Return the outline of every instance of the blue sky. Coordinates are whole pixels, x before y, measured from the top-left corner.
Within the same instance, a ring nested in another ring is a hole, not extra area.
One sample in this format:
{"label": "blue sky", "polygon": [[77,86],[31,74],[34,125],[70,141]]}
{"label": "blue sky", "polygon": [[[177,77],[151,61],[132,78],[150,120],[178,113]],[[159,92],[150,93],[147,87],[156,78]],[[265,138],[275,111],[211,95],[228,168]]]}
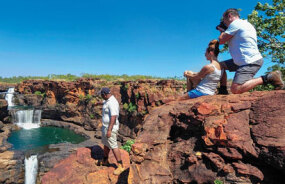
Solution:
{"label": "blue sky", "polygon": [[[98,74],[112,74],[119,75],[123,74],[134,75],[139,74],[166,77],[182,76],[185,70],[199,71],[203,65],[208,63],[204,56],[205,50],[209,41],[218,37],[219,33],[215,28],[226,8],[242,8],[241,17],[245,18],[254,8],[258,1],[252,0],[202,0],[198,1],[190,0],[181,0],[177,1],[171,0],[116,0],[35,0],[13,0],[5,1],[1,0],[0,5],[0,55],[1,71],[0,76],[4,77],[19,76],[45,76],[49,74],[72,74],[79,75],[83,73]],[[265,64],[257,75],[262,75],[271,64],[269,60],[265,60]],[[219,56],[219,60],[229,59],[230,55],[225,53]]]}

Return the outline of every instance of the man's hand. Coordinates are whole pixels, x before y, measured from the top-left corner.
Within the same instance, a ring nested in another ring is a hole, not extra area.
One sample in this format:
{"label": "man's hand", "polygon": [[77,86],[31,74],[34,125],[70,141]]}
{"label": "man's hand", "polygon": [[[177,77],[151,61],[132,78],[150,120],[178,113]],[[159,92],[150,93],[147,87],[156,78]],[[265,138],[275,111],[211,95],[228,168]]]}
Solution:
{"label": "man's hand", "polygon": [[225,30],[225,29],[222,28],[218,26],[216,27],[218,31],[219,30],[221,33],[226,31]]}
{"label": "man's hand", "polygon": [[185,71],[184,73],[184,77],[188,78],[191,77],[195,77],[197,73],[195,72],[189,71]]}
{"label": "man's hand", "polygon": [[112,137],[111,136],[111,130],[108,130],[106,136],[108,138]]}

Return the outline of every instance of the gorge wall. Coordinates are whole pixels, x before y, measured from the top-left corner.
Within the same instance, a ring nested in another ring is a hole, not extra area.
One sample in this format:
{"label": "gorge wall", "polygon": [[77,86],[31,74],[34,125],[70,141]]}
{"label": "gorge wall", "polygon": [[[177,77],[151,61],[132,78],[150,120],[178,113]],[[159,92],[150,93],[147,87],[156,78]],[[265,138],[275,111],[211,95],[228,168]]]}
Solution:
{"label": "gorge wall", "polygon": [[73,82],[38,80],[33,80],[25,81],[17,86],[15,90],[19,93],[16,97],[18,105],[31,105],[43,109],[42,116],[43,119],[50,119],[63,121],[73,123],[83,127],[87,130],[95,131],[98,137],[100,137],[102,98],[97,94],[103,86],[110,87],[111,91],[120,103],[120,117],[121,127],[119,132],[121,140],[132,138],[134,139],[143,122],[144,116],[154,108],[163,104],[166,98],[173,98],[184,93],[185,86],[185,82],[172,80],[149,80],[129,81],[111,82],[84,78]]}
{"label": "gorge wall", "polygon": [[[136,143],[132,147],[130,155],[130,167],[122,177],[115,177],[111,174],[112,170],[103,168],[103,170],[89,163],[93,163],[89,148],[79,150],[57,164],[42,177],[42,183],[53,183],[57,181],[64,183],[77,183],[83,177],[82,183],[91,183],[95,181],[100,184],[100,177],[104,183],[211,183],[215,180],[220,180],[226,183],[272,183],[276,184],[283,183],[285,156],[285,94],[285,90],[247,93],[239,95],[223,95],[207,96],[180,102],[172,102],[165,104],[166,98],[174,98],[184,93],[186,83],[172,80],[151,80],[111,82],[91,79],[81,79],[73,82],[31,80],[23,82],[16,87],[17,95],[17,103],[24,105],[32,105],[43,110],[42,118],[61,121],[82,126],[85,130],[94,131],[96,136],[100,139],[101,113],[102,99],[95,95],[103,86],[108,86],[120,103],[120,140],[135,139]],[[0,154],[0,165],[4,167],[4,159],[6,159],[6,169],[18,167],[15,162],[18,154],[2,159]],[[74,171],[87,167],[86,172],[79,172],[77,177],[76,172],[68,171],[72,178],[68,177],[61,179],[61,171],[69,167],[69,165],[74,166]],[[11,181],[6,178],[6,183],[21,183],[23,176],[18,168],[17,173],[10,169],[18,179]],[[10,126],[7,120],[7,113],[1,116],[4,127]],[[8,160],[13,160],[14,166],[8,164]]]}

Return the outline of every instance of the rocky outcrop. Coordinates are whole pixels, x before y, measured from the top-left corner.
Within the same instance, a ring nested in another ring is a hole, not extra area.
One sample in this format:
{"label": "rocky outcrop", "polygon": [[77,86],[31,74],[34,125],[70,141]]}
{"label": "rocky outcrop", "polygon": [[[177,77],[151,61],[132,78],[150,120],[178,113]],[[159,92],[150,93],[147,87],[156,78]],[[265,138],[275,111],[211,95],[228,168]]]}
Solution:
{"label": "rocky outcrop", "polygon": [[[8,113],[8,109],[7,111],[8,106],[7,101],[3,99],[0,99],[0,121],[4,121],[6,120],[7,122]],[[1,131],[1,127],[0,129]]]}
{"label": "rocky outcrop", "polygon": [[130,81],[110,82],[106,81],[83,78],[73,82],[58,81],[40,80],[31,80],[25,81],[17,86],[16,89],[19,93],[16,97],[18,103],[22,105],[30,105],[39,107],[43,110],[42,117],[46,119],[51,119],[69,122],[82,126],[87,130],[92,130],[97,132],[97,137],[100,137],[101,118],[102,98],[96,93],[104,86],[108,86],[119,102],[121,107],[120,116],[121,128],[119,134],[120,141],[130,138],[135,138],[138,131],[142,126],[144,116],[154,108],[163,104],[165,98],[173,98],[184,93],[185,86],[185,82],[170,80],[146,80]]}
{"label": "rocky outcrop", "polygon": [[17,129],[17,127],[11,124],[3,124],[5,125],[1,128],[0,135],[0,183],[11,183],[20,184],[24,182],[24,170],[22,166],[24,161],[24,157],[23,153],[19,152],[10,151],[7,149],[11,148],[11,146],[7,141],[8,136],[11,132],[12,131]]}
{"label": "rocky outcrop", "polygon": [[7,92],[8,89],[12,87],[15,87],[17,85],[13,83],[1,83],[0,81],[0,92]]}
{"label": "rocky outcrop", "polygon": [[213,183],[214,180],[218,179],[227,183],[282,183],[282,178],[284,174],[285,143],[284,139],[285,131],[284,125],[285,121],[284,111],[285,107],[285,91],[273,91],[271,92],[259,92],[247,93],[240,95],[216,96],[211,96],[179,102],[174,102],[155,109],[146,117],[143,127],[139,132],[135,143],[132,147],[131,158],[131,164],[128,182],[136,184],[141,183],[189,183],[193,182],[202,183]]}
{"label": "rocky outcrop", "polygon": [[[41,184],[54,184],[58,183],[67,184],[75,184],[82,183],[87,184],[100,183],[105,184],[126,183],[128,174],[128,169],[123,172],[120,176],[113,175],[115,168],[116,161],[114,155],[110,151],[109,158],[109,162],[112,166],[108,167],[102,166],[97,166],[97,160],[103,158],[103,150],[102,146],[95,146],[87,148],[81,148],[77,149],[75,153],[72,154],[67,158],[61,161],[55,165],[53,169],[52,169],[41,178]],[[127,169],[130,165],[129,158],[129,154],[125,151],[120,149],[123,163]]]}
{"label": "rocky outcrop", "polygon": [[23,159],[24,161],[23,155],[10,151],[6,151],[1,153],[0,154],[0,183],[12,183],[19,184],[24,183],[24,170],[22,166],[23,164]]}

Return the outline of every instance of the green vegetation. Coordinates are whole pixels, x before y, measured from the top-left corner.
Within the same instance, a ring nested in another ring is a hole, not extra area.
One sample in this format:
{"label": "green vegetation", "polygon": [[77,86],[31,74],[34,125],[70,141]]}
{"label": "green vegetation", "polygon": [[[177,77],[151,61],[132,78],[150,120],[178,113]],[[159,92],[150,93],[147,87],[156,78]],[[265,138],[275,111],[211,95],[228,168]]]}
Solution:
{"label": "green vegetation", "polygon": [[130,140],[126,141],[126,142],[122,147],[121,145],[121,149],[123,149],[129,153],[130,153],[132,145],[133,144],[136,142],[133,140]]}
{"label": "green vegetation", "polygon": [[143,115],[146,115],[148,112],[146,110],[142,110],[140,113]]}
{"label": "green vegetation", "polygon": [[79,101],[83,102],[87,102],[91,101],[93,103],[97,102],[96,101],[93,97],[93,96],[89,94],[85,95],[81,95],[81,94],[77,97],[79,97]]}
{"label": "green vegetation", "polygon": [[125,103],[123,106],[124,111],[125,110],[128,110],[128,103]]}
{"label": "green vegetation", "polygon": [[61,75],[49,74],[51,75],[45,76],[16,76],[5,78],[0,77],[0,82],[7,83],[18,83],[22,82],[26,80],[33,80],[37,79],[44,80],[60,80],[69,81],[73,81],[79,78],[80,77],[71,74]]}
{"label": "green vegetation", "polygon": [[123,90],[126,91],[127,91],[129,87],[127,83],[126,85],[123,86]]}
{"label": "green vegetation", "polygon": [[132,104],[132,101],[128,106],[128,111],[130,112],[134,112],[137,108],[138,107],[134,104]]}
{"label": "green vegetation", "polygon": [[45,97],[46,93],[42,93],[41,91],[35,91],[34,93],[35,95],[39,95],[43,97]]}
{"label": "green vegetation", "polygon": [[85,96],[85,100],[88,101],[89,101],[93,98],[92,95],[88,94]]}
{"label": "green vegetation", "polygon": [[134,103],[133,105],[131,101],[128,105],[126,102],[123,106],[123,109],[126,110],[131,113],[134,112],[137,108],[137,107]]}
{"label": "green vegetation", "polygon": [[132,75],[130,76],[125,74],[121,75],[115,75],[101,74],[103,75],[87,74],[85,73],[81,75],[83,76],[81,77],[86,78],[103,79],[109,81],[127,80],[134,81],[134,80],[149,79],[163,79],[159,77],[148,76],[142,75]]}
{"label": "green vegetation", "polygon": [[80,94],[78,97],[79,97],[79,101],[84,102],[85,100],[85,96]]}
{"label": "green vegetation", "polygon": [[285,60],[285,55],[284,51],[285,45],[284,38],[285,40],[285,4],[283,0],[271,0],[271,4],[267,3],[263,4],[258,2],[254,9],[250,15],[248,15],[248,19],[255,27],[257,32],[258,40],[258,45],[259,49],[265,57],[267,56],[271,56],[271,61],[277,63],[284,64]]}
{"label": "green vegetation", "polygon": [[[284,53],[285,45],[285,41],[284,43],[285,37],[285,4],[283,0],[272,0],[270,5],[269,3],[262,4],[259,1],[250,15],[248,15],[248,19],[255,27],[257,32],[258,40],[258,46],[260,50],[264,57],[269,57],[276,64],[268,68],[268,72],[276,70],[280,70],[283,75],[283,80],[285,75],[285,51]],[[259,91],[268,90],[272,90],[274,86],[269,85],[265,86],[258,86],[251,91]]]}
{"label": "green vegetation", "polygon": [[[169,79],[180,80],[184,80],[182,76],[180,77],[174,76],[176,77],[169,77],[165,78],[159,77],[150,76],[142,75],[125,75],[127,74],[119,75],[114,75],[104,74],[100,75],[92,74],[87,74],[85,73],[79,76],[78,76],[70,74],[62,75],[51,74],[47,76],[18,76],[8,77],[6,78],[0,77],[0,82],[7,83],[18,83],[22,82],[26,80],[51,80],[70,81],[74,81],[80,78],[90,78],[103,80],[110,81],[131,81],[149,79]],[[124,87],[126,91],[127,90],[129,86],[127,85]],[[104,85],[103,83],[102,86]]]}
{"label": "green vegetation", "polygon": [[214,182],[214,184],[223,184],[223,181],[222,181],[218,179],[217,178]]}
{"label": "green vegetation", "polygon": [[261,85],[257,86],[251,90],[250,91],[250,92],[255,91],[269,91],[274,90],[274,86],[273,86],[269,84],[267,85]]}
{"label": "green vegetation", "polygon": [[89,114],[90,119],[94,119],[95,117],[95,115],[93,114]]}
{"label": "green vegetation", "polygon": [[136,99],[139,99],[140,95],[141,94],[137,93],[135,95]]}

